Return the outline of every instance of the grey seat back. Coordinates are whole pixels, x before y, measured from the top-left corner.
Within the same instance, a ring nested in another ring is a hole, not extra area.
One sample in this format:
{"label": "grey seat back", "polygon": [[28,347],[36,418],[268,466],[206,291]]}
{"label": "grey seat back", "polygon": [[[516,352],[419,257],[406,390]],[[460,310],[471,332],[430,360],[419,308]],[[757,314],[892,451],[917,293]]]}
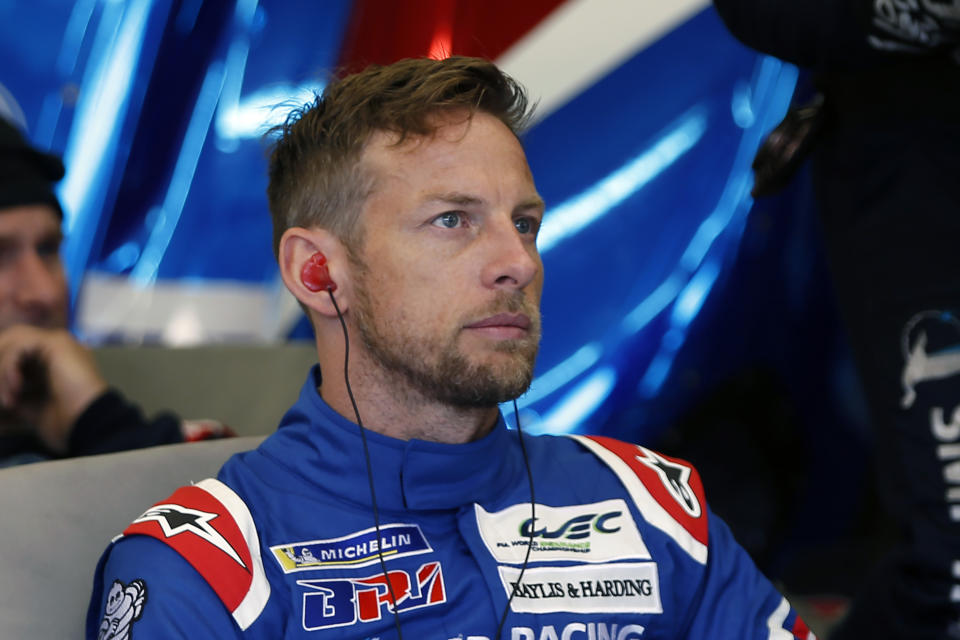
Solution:
{"label": "grey seat back", "polygon": [[222,464],[234,453],[255,448],[263,439],[263,435],[187,444],[171,445],[133,451],[0,469],[0,639],[35,638],[66,639],[83,637],[83,628],[96,562],[109,541],[152,504],[170,495],[179,486],[214,476]]}

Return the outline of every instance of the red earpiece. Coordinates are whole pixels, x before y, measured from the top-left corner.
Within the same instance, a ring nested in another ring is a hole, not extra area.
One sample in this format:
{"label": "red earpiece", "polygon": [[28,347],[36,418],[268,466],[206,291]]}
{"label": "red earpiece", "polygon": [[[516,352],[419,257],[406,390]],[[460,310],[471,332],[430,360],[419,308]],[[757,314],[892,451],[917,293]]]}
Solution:
{"label": "red earpiece", "polygon": [[301,279],[302,283],[308,290],[316,292],[326,290],[332,292],[336,290],[337,286],[335,282],[331,279],[327,265],[326,257],[322,253],[318,252],[312,255],[303,266],[301,273]]}

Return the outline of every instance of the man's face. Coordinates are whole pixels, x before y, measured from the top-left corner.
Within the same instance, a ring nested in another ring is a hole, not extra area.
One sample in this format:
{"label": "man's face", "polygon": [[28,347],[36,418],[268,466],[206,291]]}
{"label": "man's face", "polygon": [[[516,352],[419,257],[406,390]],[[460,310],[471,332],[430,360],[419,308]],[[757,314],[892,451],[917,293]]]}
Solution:
{"label": "man's face", "polygon": [[352,314],[365,346],[382,372],[429,399],[460,407],[489,407],[519,395],[529,386],[540,335],[539,303],[542,289],[542,264],[534,241],[544,212],[522,149],[510,130],[489,114],[478,113],[466,121],[463,114],[439,116],[437,135],[393,145],[397,137],[383,132],[372,136],[361,160],[375,178],[375,188],[365,204],[361,220],[364,231],[362,246],[354,252],[355,297]]}
{"label": "man's face", "polygon": [[67,282],[59,254],[59,249],[62,237],[59,217],[52,207],[38,204],[14,207],[0,210],[0,330],[15,324],[27,324],[41,327],[64,328],[67,322],[68,296]]}

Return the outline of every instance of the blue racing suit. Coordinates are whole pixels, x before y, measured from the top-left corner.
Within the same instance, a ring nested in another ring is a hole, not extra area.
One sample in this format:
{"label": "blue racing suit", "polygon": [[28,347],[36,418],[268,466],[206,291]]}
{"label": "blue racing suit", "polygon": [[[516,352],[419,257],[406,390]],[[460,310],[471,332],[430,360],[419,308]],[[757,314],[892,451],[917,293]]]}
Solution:
{"label": "blue racing suit", "polygon": [[[686,462],[607,438],[524,436],[535,489],[534,505],[517,432],[507,429],[503,420],[483,440],[457,445],[397,440],[368,431],[369,454],[380,524],[375,529],[367,468],[358,428],[324,403],[316,389],[320,372],[315,369],[276,433],[255,450],[232,457],[214,478],[181,489],[143,513],[109,546],[98,565],[86,629],[86,638],[380,638],[398,638],[397,624],[407,639],[492,640],[514,589],[501,637],[516,640],[647,640],[657,638],[805,639],[814,637],[785,600],[760,573],[724,524],[708,511],[698,474]],[[529,547],[529,563],[519,577]]]}

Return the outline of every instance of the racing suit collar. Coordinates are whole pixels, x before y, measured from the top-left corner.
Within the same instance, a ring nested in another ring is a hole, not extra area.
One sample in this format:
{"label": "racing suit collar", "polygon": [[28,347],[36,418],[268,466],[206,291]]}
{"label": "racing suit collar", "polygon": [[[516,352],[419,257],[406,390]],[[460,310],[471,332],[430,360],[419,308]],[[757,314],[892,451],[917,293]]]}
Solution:
{"label": "racing suit collar", "polygon": [[[502,414],[494,428],[485,438],[462,444],[445,444],[414,439],[404,441],[366,430],[378,508],[396,511],[456,508],[466,504],[493,502],[525,474],[516,431],[508,431]],[[325,403],[318,392],[319,368],[314,366],[303,388],[298,405],[311,408],[310,415],[291,411],[281,424],[281,428],[291,423],[310,420],[304,444],[316,451],[316,466],[309,471],[312,481],[344,488],[344,497],[369,506],[370,496],[363,447],[358,426],[340,415]]]}

